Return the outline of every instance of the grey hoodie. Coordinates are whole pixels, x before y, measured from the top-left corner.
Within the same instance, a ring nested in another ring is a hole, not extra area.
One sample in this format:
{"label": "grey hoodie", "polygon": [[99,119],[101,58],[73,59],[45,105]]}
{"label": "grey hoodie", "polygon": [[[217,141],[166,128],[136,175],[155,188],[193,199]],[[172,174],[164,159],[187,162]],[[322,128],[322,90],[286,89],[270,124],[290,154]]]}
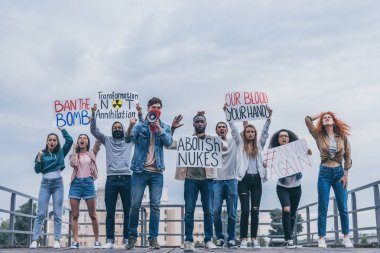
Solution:
{"label": "grey hoodie", "polygon": [[90,128],[91,134],[105,146],[106,154],[107,176],[114,175],[132,175],[130,168],[132,157],[134,150],[134,144],[125,142],[124,138],[120,139],[116,139],[110,136],[106,136],[100,132],[96,125],[96,118],[93,116],[90,121]]}

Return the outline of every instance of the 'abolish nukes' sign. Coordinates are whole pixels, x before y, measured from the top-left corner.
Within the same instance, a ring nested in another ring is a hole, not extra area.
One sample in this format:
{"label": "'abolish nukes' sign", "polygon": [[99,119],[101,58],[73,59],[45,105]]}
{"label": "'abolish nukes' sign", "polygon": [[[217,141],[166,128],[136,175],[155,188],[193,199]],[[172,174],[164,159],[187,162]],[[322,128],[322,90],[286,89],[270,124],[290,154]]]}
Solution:
{"label": "'abolish nukes' sign", "polygon": [[222,164],[222,148],[221,139],[218,137],[213,137],[209,136],[203,139],[193,136],[188,137],[183,137],[179,138],[177,145],[177,167],[206,167],[221,168]]}

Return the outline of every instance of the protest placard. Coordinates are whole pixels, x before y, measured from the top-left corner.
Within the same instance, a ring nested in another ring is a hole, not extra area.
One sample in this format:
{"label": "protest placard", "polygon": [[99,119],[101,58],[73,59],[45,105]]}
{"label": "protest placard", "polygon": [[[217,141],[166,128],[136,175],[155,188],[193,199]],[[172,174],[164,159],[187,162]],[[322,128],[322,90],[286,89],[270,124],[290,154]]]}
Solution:
{"label": "protest placard", "polygon": [[90,121],[89,115],[90,105],[90,98],[76,98],[78,99],[73,99],[57,100],[53,101],[53,107],[55,126],[58,127],[63,127],[83,125],[88,125]]}
{"label": "protest placard", "polygon": [[114,120],[116,119],[120,120],[133,118],[137,118],[137,113],[135,107],[135,105],[138,100],[138,94],[134,92],[112,92],[106,93],[100,90],[97,95],[98,100],[97,105],[97,110],[95,113],[96,118],[100,120],[106,119],[110,119]]}
{"label": "protest placard", "polygon": [[307,155],[309,148],[305,139],[290,142],[290,143],[266,150],[263,154],[264,163],[268,164],[267,165],[267,172],[268,180],[275,180],[295,174],[299,172],[303,172],[309,169],[313,169],[313,163],[311,155]]}
{"label": "protest placard", "polygon": [[242,91],[240,92],[230,92],[225,95],[225,102],[227,106],[226,112],[226,118],[228,122],[244,121],[253,120],[265,119],[270,117],[269,111],[268,98],[267,94],[265,92],[251,91]]}
{"label": "protest placard", "polygon": [[221,168],[222,164],[222,148],[221,139],[218,137],[206,137],[204,140],[194,136],[190,137],[182,137],[178,139],[177,146],[177,167],[206,167]]}

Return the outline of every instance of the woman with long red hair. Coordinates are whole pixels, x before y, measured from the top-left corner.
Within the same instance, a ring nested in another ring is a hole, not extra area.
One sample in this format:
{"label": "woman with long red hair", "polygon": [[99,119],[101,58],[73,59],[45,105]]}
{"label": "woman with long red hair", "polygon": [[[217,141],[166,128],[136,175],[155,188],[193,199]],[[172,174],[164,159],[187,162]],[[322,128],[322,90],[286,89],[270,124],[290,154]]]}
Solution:
{"label": "woman with long red hair", "polygon": [[[349,233],[349,221],[347,203],[348,193],[347,195],[348,171],[352,165],[350,144],[348,140],[350,127],[344,122],[336,117],[332,111],[323,112],[315,116],[306,116],[305,121],[310,133],[316,141],[316,143],[320,152],[321,162],[318,179],[318,233],[319,237],[318,242],[318,247],[327,248],[324,238],[326,235],[326,222],[330,191],[331,187],[333,187],[341,221],[342,232],[344,236],[343,243],[345,247],[353,247],[348,235]],[[313,121],[320,119],[315,127]]]}

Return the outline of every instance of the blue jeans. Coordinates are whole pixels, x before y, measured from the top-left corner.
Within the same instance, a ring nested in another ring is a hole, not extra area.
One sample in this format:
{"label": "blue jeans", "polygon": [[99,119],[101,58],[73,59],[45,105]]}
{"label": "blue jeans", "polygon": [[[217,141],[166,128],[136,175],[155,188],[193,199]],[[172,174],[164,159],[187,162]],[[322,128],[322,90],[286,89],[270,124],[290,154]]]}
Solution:
{"label": "blue jeans", "polygon": [[37,215],[34,222],[33,233],[33,240],[39,240],[41,236],[41,232],[42,226],[48,210],[48,205],[51,195],[53,200],[54,227],[54,240],[60,240],[61,237],[62,212],[64,189],[62,177],[54,179],[47,179],[43,178],[41,182],[38,200],[38,208]]}
{"label": "blue jeans", "polygon": [[145,170],[141,173],[134,172],[132,176],[132,202],[129,217],[130,222],[129,224],[130,236],[138,237],[137,231],[139,216],[139,212],[141,205],[142,200],[146,186],[150,187],[149,188],[150,211],[149,226],[149,238],[157,238],[158,234],[160,215],[160,202],[162,194],[163,184],[163,176],[161,173],[157,173],[151,172]]}
{"label": "blue jeans", "polygon": [[349,221],[347,203],[347,191],[339,181],[343,177],[344,171],[341,165],[337,167],[331,168],[321,165],[320,168],[318,180],[318,235],[322,237],[326,236],[326,221],[329,201],[330,189],[332,187],[334,191],[337,204],[341,221],[342,233],[345,234],[349,234]]}
{"label": "blue jeans", "polygon": [[111,175],[107,177],[105,189],[105,193],[106,217],[106,232],[107,242],[114,243],[115,233],[115,215],[117,199],[120,193],[121,200],[123,207],[124,220],[123,223],[123,235],[124,239],[128,238],[128,234],[129,232],[128,228],[129,220],[129,212],[131,204],[131,175]]}
{"label": "blue jeans", "polygon": [[228,221],[227,231],[228,237],[228,241],[235,239],[236,227],[236,214],[238,197],[238,193],[237,189],[238,181],[236,179],[232,179],[228,180],[214,180],[214,199],[213,203],[214,207],[214,221],[215,233],[218,239],[225,239],[222,230],[222,221],[221,216],[222,210],[223,200],[226,200],[227,207]]}
{"label": "blue jeans", "polygon": [[185,179],[184,193],[185,205],[185,241],[193,242],[194,217],[194,213],[199,191],[201,194],[201,201],[203,210],[204,220],[204,239],[205,243],[212,240],[213,234],[213,180],[208,179],[204,180]]}

